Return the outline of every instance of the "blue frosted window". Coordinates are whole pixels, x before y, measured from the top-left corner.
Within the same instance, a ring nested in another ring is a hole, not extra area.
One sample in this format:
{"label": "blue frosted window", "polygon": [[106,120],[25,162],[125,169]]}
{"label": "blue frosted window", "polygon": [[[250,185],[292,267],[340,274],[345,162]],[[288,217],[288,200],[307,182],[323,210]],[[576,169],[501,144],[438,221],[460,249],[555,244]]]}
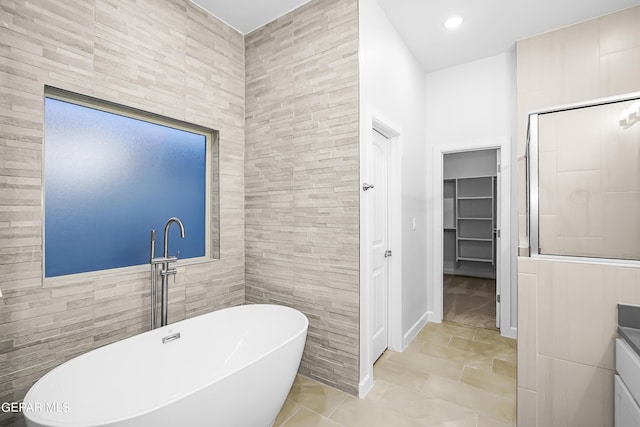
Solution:
{"label": "blue frosted window", "polygon": [[47,97],[45,103],[44,196],[45,218],[45,277],[51,277],[144,264],[149,262],[149,238],[151,229],[157,229],[157,256],[161,255],[164,223],[172,216],[179,217],[185,225],[186,239],[180,239],[176,225],[171,228],[169,251],[173,254],[179,250],[181,259],[206,256],[206,248],[207,134],[187,131],[164,125]]}

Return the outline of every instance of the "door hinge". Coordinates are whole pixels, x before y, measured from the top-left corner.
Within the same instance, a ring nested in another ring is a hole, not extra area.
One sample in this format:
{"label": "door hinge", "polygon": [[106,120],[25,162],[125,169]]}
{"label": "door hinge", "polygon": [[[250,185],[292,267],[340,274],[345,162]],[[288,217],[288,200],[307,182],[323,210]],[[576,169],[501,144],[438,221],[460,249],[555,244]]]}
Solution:
{"label": "door hinge", "polygon": [[385,258],[393,256],[392,255],[392,251],[390,250],[386,250],[384,256]]}
{"label": "door hinge", "polygon": [[502,230],[498,229],[496,231],[496,237],[499,238],[501,237],[501,231]]}
{"label": "door hinge", "polygon": [[500,294],[497,294],[496,297],[496,302],[499,303],[500,303]]}

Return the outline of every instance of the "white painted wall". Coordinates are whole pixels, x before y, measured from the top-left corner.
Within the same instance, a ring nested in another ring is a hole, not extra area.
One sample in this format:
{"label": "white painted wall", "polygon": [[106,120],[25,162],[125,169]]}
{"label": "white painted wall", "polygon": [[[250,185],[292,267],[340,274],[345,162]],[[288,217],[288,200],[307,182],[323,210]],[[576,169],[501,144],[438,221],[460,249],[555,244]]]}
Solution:
{"label": "white painted wall", "polygon": [[491,149],[487,150],[483,150],[464,152],[450,153],[445,155],[443,161],[443,173],[444,179],[449,179],[473,177],[484,176],[491,176],[496,174],[497,159],[496,154],[496,150]]}
{"label": "white painted wall", "polygon": [[[433,147],[443,145],[488,138],[507,137],[511,139],[511,165],[516,165],[516,115],[515,51],[511,51],[499,55],[426,74],[426,132],[428,164],[432,164]],[[517,174],[514,168],[511,174],[511,238],[512,252],[510,261],[511,291],[511,314],[510,327],[515,335],[517,317],[516,260],[518,211],[517,210]],[[429,178],[429,185],[439,185],[430,173]],[[433,220],[431,200],[430,198],[429,221]],[[432,261],[433,255],[430,250],[427,258]],[[433,302],[433,296],[429,294],[429,301]],[[433,194],[431,186],[428,194]]]}
{"label": "white painted wall", "polygon": [[451,141],[469,140],[500,135],[515,135],[515,116],[514,109],[516,100],[515,93],[515,51],[514,51],[426,74],[426,115],[428,144],[441,144]]}
{"label": "white painted wall", "polygon": [[[366,158],[365,149],[370,137],[371,120],[378,120],[390,127],[399,134],[398,141],[401,147],[399,158],[399,177],[402,189],[399,196],[401,211],[401,229],[395,231],[396,242],[401,241],[401,248],[394,248],[393,262],[401,262],[402,288],[398,296],[401,307],[400,332],[392,336],[391,347],[399,350],[407,344],[426,322],[427,302],[426,286],[427,278],[427,168],[425,163],[427,156],[425,141],[425,74],[375,0],[359,0],[360,26],[360,64],[361,158]],[[367,290],[362,288],[366,283],[361,279],[361,342],[368,336],[368,323]],[[368,351],[361,345],[361,394],[365,393],[367,377],[371,372],[373,361],[369,360]],[[367,169],[361,166],[361,180],[366,181]],[[361,192],[361,208],[367,195]],[[361,255],[361,275],[364,269]],[[412,226],[414,217],[416,224],[415,231]],[[400,260],[395,255],[402,255]]]}

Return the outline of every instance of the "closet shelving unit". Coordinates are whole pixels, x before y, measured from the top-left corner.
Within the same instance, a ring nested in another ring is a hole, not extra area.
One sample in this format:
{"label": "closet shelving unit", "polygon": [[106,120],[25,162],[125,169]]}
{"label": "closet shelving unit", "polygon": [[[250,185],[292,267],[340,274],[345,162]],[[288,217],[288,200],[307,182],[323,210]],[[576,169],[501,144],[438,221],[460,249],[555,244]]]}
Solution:
{"label": "closet shelving unit", "polygon": [[456,179],[445,179],[443,187],[443,228],[444,232],[443,239],[443,269],[446,274],[454,274],[456,265],[455,258],[456,234],[456,219],[455,208],[456,204],[455,199],[456,183]]}
{"label": "closet shelving unit", "polygon": [[456,230],[456,219],[455,208],[456,204],[455,200],[456,190],[456,179],[444,179],[443,196],[443,223],[444,231],[448,231],[451,232]]}
{"label": "closet shelving unit", "polygon": [[453,228],[448,228],[445,219],[445,230],[455,230],[455,258],[456,264],[462,261],[489,263],[495,267],[495,219],[496,199],[495,195],[496,181],[496,176],[477,176],[479,177],[458,178],[445,181],[445,186],[455,184],[453,216],[455,220]]}

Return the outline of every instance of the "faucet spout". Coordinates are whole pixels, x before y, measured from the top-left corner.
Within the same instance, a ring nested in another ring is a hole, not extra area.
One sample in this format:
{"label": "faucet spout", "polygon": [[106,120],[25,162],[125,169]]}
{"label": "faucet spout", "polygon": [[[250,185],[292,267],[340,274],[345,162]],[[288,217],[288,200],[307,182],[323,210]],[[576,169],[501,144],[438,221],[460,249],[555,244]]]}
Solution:
{"label": "faucet spout", "polygon": [[176,223],[179,227],[180,231],[180,237],[183,238],[185,237],[185,229],[183,224],[181,220],[176,217],[172,217],[166,222],[164,230],[164,240],[163,255],[165,258],[168,257],[168,250],[169,230],[172,223]]}
{"label": "faucet spout", "polygon": [[160,273],[162,277],[161,315],[161,326],[164,326],[168,324],[168,286],[169,284],[168,275],[174,275],[177,273],[177,269],[170,268],[170,263],[177,261],[177,256],[170,257],[168,253],[169,242],[169,230],[172,224],[176,223],[180,230],[180,237],[185,238],[185,229],[181,220],[176,217],[172,217],[166,222],[164,230],[164,243],[162,265],[162,269]]}

